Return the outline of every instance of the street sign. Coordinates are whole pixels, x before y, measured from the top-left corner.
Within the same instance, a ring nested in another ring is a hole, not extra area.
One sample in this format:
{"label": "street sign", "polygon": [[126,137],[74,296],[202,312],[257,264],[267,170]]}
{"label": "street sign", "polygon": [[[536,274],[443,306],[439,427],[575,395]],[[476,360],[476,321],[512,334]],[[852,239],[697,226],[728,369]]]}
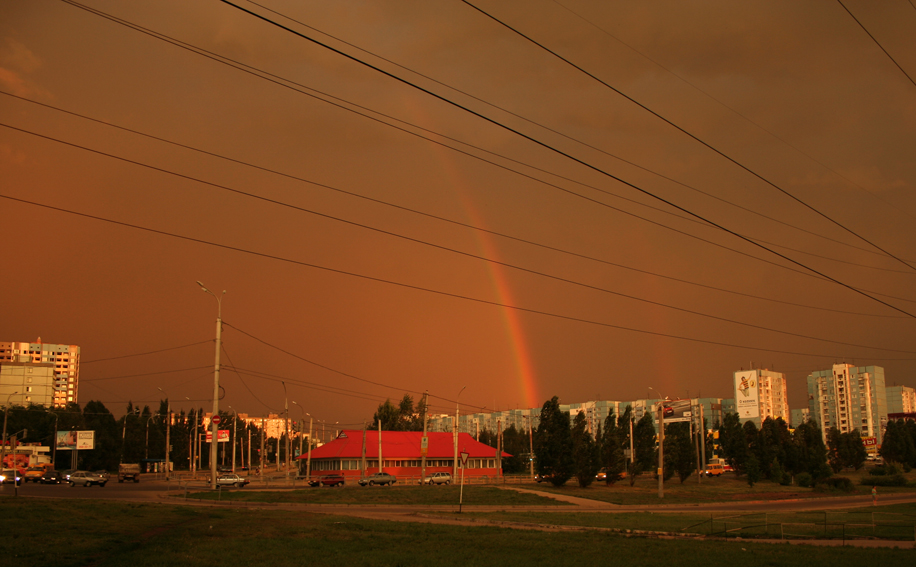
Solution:
{"label": "street sign", "polygon": [[462,451],[460,454],[462,466],[466,468],[469,455],[469,453]]}
{"label": "street sign", "polygon": [[428,437],[424,436],[421,441],[421,456],[423,456],[427,455],[428,451]]}
{"label": "street sign", "polygon": [[221,417],[218,415],[216,415],[212,417],[212,421],[213,423],[218,425],[221,421]]}

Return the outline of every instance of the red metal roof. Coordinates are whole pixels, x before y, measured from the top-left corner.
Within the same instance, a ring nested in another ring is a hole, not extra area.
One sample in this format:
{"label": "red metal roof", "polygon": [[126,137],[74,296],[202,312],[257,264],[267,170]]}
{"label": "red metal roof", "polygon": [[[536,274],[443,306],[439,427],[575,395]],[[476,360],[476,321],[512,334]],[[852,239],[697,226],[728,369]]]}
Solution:
{"label": "red metal roof", "polygon": [[[419,459],[421,455],[421,444],[423,432],[381,431],[383,459]],[[363,430],[343,430],[336,439],[311,451],[311,459],[336,458],[358,459],[362,457]],[[428,437],[428,447],[427,458],[445,459],[454,457],[453,433],[444,432],[429,432]],[[497,449],[476,441],[469,433],[458,433],[458,452],[468,452],[470,458],[495,458]],[[366,430],[366,459],[378,459],[379,432],[375,430]],[[308,458],[307,451],[298,458]],[[502,457],[510,457],[508,453],[503,452]]]}

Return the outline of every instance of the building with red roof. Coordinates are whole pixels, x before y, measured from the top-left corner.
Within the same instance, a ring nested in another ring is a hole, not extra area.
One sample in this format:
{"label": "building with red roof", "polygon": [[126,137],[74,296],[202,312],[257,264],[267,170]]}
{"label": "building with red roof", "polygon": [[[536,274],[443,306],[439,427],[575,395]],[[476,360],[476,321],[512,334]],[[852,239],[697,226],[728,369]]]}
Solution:
{"label": "building with red roof", "polygon": [[[419,478],[421,474],[423,433],[410,431],[344,430],[333,441],[311,450],[311,476],[333,473],[356,479],[379,471],[379,452],[381,448],[383,464],[382,471],[400,477]],[[458,437],[459,469],[461,462],[461,452],[468,453],[467,468],[463,471],[466,477],[495,477],[499,476],[496,449],[477,441],[469,433],[460,433]],[[454,461],[454,434],[445,432],[429,432],[425,475],[435,472],[452,472]],[[299,468],[302,474],[306,474],[309,455],[306,451],[299,458]],[[508,453],[503,452],[501,457],[510,457]],[[381,446],[378,440],[381,433]]]}

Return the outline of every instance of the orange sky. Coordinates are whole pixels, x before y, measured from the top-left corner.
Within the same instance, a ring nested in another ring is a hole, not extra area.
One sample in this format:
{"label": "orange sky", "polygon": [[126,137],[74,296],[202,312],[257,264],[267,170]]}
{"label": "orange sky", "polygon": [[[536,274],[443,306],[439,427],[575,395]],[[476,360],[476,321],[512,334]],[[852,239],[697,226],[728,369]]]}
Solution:
{"label": "orange sky", "polygon": [[[163,387],[180,409],[211,406],[213,344],[112,361],[90,361],[186,345],[213,338],[216,303],[193,283],[198,280],[224,296],[223,406],[253,414],[283,411],[283,379],[291,398],[319,419],[355,426],[370,418],[379,401],[430,390],[434,412],[451,412],[461,386],[462,413],[539,405],[555,394],[564,402],[645,398],[649,385],[668,396],[732,396],[731,373],[751,365],[787,373],[792,408],[804,406],[806,374],[838,362],[885,366],[888,384],[916,385],[915,320],[685,214],[595,170],[610,174],[911,314],[916,314],[916,195],[916,46],[916,9],[908,3],[843,2],[908,75],[900,70],[838,3],[606,2],[572,0],[474,3],[722,152],[852,232],[845,231],[603,85],[460,2],[298,2],[270,0],[242,5],[536,139],[545,147],[215,0],[202,2],[85,0],[86,7],[251,67],[271,80],[236,69],[62,1],[0,3],[0,196],[0,234],[5,249],[0,340],[79,344],[84,358],[79,401],[101,400],[119,416],[128,402],[156,405]],[[63,212],[71,211],[159,231],[155,233]],[[905,261],[891,259],[856,234]],[[242,331],[295,355],[269,348]]]}

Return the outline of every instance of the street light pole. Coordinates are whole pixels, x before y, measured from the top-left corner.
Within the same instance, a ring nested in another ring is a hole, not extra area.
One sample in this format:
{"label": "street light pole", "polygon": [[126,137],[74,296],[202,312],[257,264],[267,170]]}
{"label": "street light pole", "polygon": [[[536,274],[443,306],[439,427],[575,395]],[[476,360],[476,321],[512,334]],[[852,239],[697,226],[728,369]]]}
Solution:
{"label": "street light pole", "polygon": [[8,397],[4,413],[4,418],[2,436],[2,447],[0,447],[0,468],[5,466],[4,460],[5,460],[7,437],[7,425],[10,402],[12,396],[20,393],[17,391],[10,394]]}
{"label": "street light pole", "polygon": [[[219,383],[221,340],[221,297],[208,290],[200,281],[196,281],[203,291],[210,294],[217,300],[218,306],[218,316],[216,322],[216,334],[213,399],[213,407],[210,424],[212,433],[211,436],[210,459],[210,488],[216,490],[217,472],[218,425],[212,418],[218,415],[219,403]],[[225,289],[222,294],[226,294]]]}
{"label": "street light pole", "polygon": [[233,446],[232,457],[232,472],[235,473],[236,469],[236,435],[237,429],[236,427],[238,416],[237,412],[230,404],[229,409],[232,409],[234,414],[233,423],[232,446]]}
{"label": "street light pole", "polygon": [[157,389],[167,395],[167,422],[166,435],[165,458],[165,477],[168,481],[170,477],[170,460],[169,456],[170,452],[170,427],[171,421],[170,398],[168,394],[161,387]]}
{"label": "street light pole", "polygon": [[[299,435],[299,459],[301,459],[303,453],[304,429],[304,418],[305,412],[303,407],[295,401],[291,401],[302,412],[302,416],[300,420]],[[301,473],[301,465],[297,464],[297,478]]]}
{"label": "street light pole", "polygon": [[284,389],[285,424],[286,431],[285,452],[285,465],[287,478],[289,477],[290,461],[290,442],[289,419],[289,411],[288,396],[285,381],[280,381]]}
{"label": "street light pole", "polygon": [[465,385],[459,392],[458,396],[456,398],[456,409],[453,438],[454,446],[453,469],[453,473],[452,478],[457,480],[458,464],[458,431],[459,409],[459,403],[458,401],[462,392],[466,389]]}

